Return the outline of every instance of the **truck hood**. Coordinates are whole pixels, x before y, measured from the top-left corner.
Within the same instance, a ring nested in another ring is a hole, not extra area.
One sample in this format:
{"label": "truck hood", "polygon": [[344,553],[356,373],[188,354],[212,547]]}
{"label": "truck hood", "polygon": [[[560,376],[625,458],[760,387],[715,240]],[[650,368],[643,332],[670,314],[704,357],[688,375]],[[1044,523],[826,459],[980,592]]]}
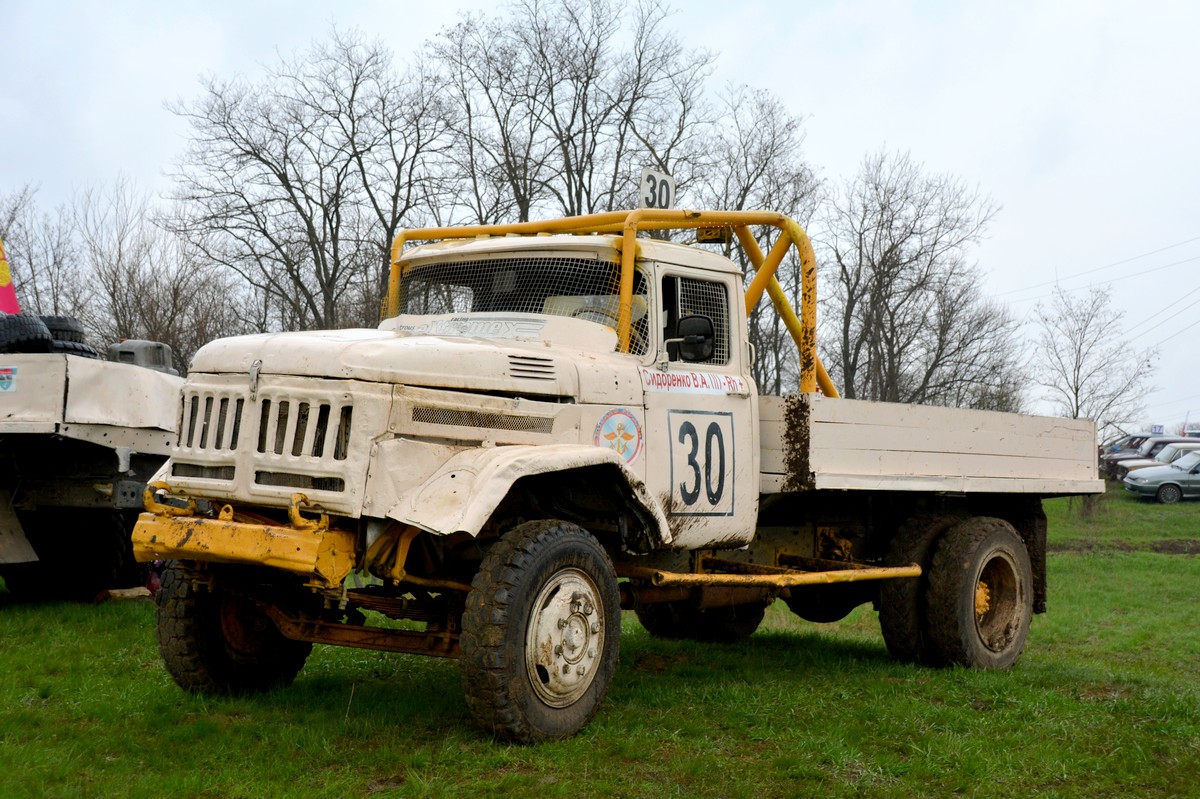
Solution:
{"label": "truck hood", "polygon": [[355,329],[251,335],[216,340],[202,347],[191,364],[192,373],[248,373],[255,368],[260,375],[285,375],[357,380],[432,387],[579,397],[579,370],[611,371],[614,366],[615,335],[609,328],[582,320],[508,314],[488,314],[465,317],[402,317],[385,322],[386,329]]}

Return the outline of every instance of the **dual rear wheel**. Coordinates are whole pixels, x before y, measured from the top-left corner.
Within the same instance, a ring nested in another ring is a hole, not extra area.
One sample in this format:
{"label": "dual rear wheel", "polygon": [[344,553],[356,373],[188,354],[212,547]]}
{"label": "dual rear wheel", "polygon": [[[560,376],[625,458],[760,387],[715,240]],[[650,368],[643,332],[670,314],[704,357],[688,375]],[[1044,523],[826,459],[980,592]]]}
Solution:
{"label": "dual rear wheel", "polygon": [[890,653],[897,660],[935,665],[957,665],[985,669],[1005,669],[1017,662],[1027,641],[1033,606],[1033,583],[1031,562],[1025,545],[1013,527],[1002,519],[987,517],[917,517],[901,530],[888,557],[889,565],[920,564],[924,573],[917,579],[884,582],[880,589],[880,625]]}

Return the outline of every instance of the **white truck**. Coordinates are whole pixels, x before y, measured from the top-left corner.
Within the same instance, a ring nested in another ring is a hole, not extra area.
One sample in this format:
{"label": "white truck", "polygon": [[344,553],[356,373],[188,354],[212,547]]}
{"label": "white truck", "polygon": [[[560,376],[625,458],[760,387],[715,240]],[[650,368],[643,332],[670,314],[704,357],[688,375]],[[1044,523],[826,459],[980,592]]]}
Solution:
{"label": "white truck", "polygon": [[[1044,611],[1046,596],[1044,496],[1102,492],[1091,422],[839,399],[815,352],[816,272],[809,240],[795,222],[775,213],[641,210],[534,223],[411,231],[395,241],[387,317],[378,329],[257,335],[215,341],[198,352],[184,388],[178,440],[133,534],[138,559],[170,561],[159,597],[157,639],[169,673],[184,689],[224,694],[263,690],[295,678],[314,642],[458,658],[468,706],[482,726],[500,738],[529,742],[572,735],[595,714],[616,667],[622,608],[632,610],[652,635],[730,641],[752,634],[776,598],[804,619],[826,623],[873,602],[891,655],[907,661],[1003,669],[1018,660],[1034,613]],[[801,392],[787,397],[759,396],[753,380],[746,317],[766,292],[800,346]],[[756,270],[745,290],[741,268],[708,248],[638,235],[657,229],[707,242],[736,236]],[[805,279],[801,314],[793,312],[773,273],[792,246],[799,249]],[[765,256],[752,235],[756,226],[774,226],[778,241]]]}
{"label": "white truck", "polygon": [[82,340],[83,327],[67,316],[0,315],[0,575],[10,593],[32,598],[92,599],[100,590],[144,584],[145,576],[131,553],[130,532],[142,504],[147,479],[163,465],[174,443],[178,397],[183,381],[170,367],[170,348],[156,342],[128,341],[112,346],[108,361]]}

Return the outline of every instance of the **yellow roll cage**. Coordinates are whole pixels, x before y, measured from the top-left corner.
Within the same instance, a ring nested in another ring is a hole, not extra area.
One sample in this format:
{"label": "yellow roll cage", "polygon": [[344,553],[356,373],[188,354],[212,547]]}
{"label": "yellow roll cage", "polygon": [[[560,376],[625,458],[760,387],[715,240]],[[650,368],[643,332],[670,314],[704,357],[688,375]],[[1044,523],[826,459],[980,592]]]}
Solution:
{"label": "yellow roll cage", "polygon": [[[816,353],[816,264],[811,242],[801,227],[789,217],[775,212],[753,211],[715,211],[638,209],[520,223],[423,228],[401,231],[392,242],[386,316],[396,316],[399,311],[401,272],[400,259],[406,242],[518,235],[560,234],[621,234],[622,239],[617,332],[620,352],[629,352],[637,233],[645,231],[687,229],[702,231],[732,230],[755,272],[745,291],[746,312],[750,313],[766,292],[797,346],[800,357],[800,391],[813,394],[818,388],[826,396],[835,397],[839,395]],[[796,247],[801,261],[801,314],[797,316],[774,274],[792,245]],[[765,257],[749,228],[754,225],[777,227],[781,235]]]}

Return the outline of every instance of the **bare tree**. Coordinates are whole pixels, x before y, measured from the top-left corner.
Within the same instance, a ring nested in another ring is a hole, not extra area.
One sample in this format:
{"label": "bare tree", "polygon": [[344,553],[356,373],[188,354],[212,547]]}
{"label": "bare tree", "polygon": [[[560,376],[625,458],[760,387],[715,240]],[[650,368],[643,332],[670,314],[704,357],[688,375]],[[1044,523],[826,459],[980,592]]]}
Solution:
{"label": "bare tree", "polygon": [[859,175],[846,183],[827,206],[824,329],[836,343],[828,365],[846,397],[912,403],[1002,405],[1006,411],[1021,398],[997,387],[1015,387],[1019,356],[1015,345],[1017,324],[1007,310],[980,297],[978,269],[969,260],[970,249],[981,238],[998,207],[951,176],[927,175],[908,155],[879,153],[865,159]]}
{"label": "bare tree", "polygon": [[[802,156],[803,119],[789,113],[777,98],[765,91],[733,85],[719,95],[716,122],[705,132],[703,165],[686,189],[702,206],[730,210],[770,210],[783,212],[805,225],[819,201],[820,183]],[[778,394],[799,388],[798,350],[778,315],[765,300],[749,312],[749,334],[757,354],[753,367],[755,380],[763,393]],[[801,294],[801,273],[799,260],[793,248],[775,274],[790,301],[798,306]],[[778,231],[769,226],[755,233],[762,251],[770,251]],[[726,245],[724,255],[739,259],[748,278],[753,268],[738,249]]]}
{"label": "bare tree", "polygon": [[77,262],[79,256],[71,209],[64,205],[52,211],[43,211],[37,206],[35,189],[27,186],[7,197],[0,198],[0,234],[3,238],[17,295],[23,310],[37,314],[75,315],[90,302],[91,284]]}
{"label": "bare tree", "polygon": [[138,290],[154,262],[161,259],[162,240],[149,218],[149,198],[137,192],[128,180],[121,178],[106,192],[96,188],[87,188],[76,198],[73,209],[75,225],[81,250],[81,265],[92,278],[95,299],[78,313],[97,341],[111,341],[126,338],[140,338],[140,314],[142,302]]}
{"label": "bare tree", "polygon": [[1049,305],[1038,304],[1034,312],[1039,326],[1038,345],[1040,359],[1036,370],[1037,382],[1045,391],[1044,399],[1053,404],[1057,413],[1064,417],[1093,419],[1102,438],[1110,430],[1133,421],[1143,412],[1145,395],[1149,392],[1157,353],[1156,349],[1134,350],[1117,332],[1124,312],[1113,306],[1109,288],[1094,288],[1084,295],[1074,296],[1057,286]]}
{"label": "bare tree", "polygon": [[87,189],[77,196],[73,205],[74,232],[80,254],[78,268],[93,287],[88,303],[76,311],[94,341],[103,344],[124,339],[148,339],[164,342],[173,348],[183,368],[200,346],[215,338],[256,330],[246,309],[251,300],[244,287],[202,257],[197,250],[184,239],[154,224],[154,204],[127,180],[121,177],[109,190]]}
{"label": "bare tree", "polygon": [[6,236],[11,237],[18,220],[24,215],[28,213],[35,204],[36,189],[28,184],[6,195],[0,195],[0,236]]}
{"label": "bare tree", "polygon": [[192,123],[191,143],[177,170],[174,197],[185,206],[187,216],[171,220],[175,231],[188,235],[211,261],[232,269],[269,301],[273,325],[291,329],[328,328],[376,322],[391,238],[406,217],[439,201],[430,195],[433,185],[427,160],[440,144],[445,130],[438,89],[418,67],[407,76],[395,75],[388,50],[335,31],[331,41],[271,68],[260,82],[205,80],[200,99],[171,109]]}
{"label": "bare tree", "polygon": [[454,158],[460,190],[459,201],[470,221],[528,220],[536,213],[574,215],[610,210],[635,204],[639,171],[645,164],[687,175],[692,160],[688,144],[702,121],[701,89],[713,58],[705,51],[688,52],[667,25],[668,9],[655,0],[630,5],[610,0],[525,0],[509,7],[510,18],[467,17],[439,37],[430,50],[447,74],[457,105]]}
{"label": "bare tree", "polygon": [[467,223],[489,224],[510,219],[529,221],[532,207],[544,198],[552,145],[540,126],[533,99],[544,91],[532,58],[512,33],[510,25],[499,19],[468,15],[453,27],[445,31],[429,46],[432,57],[441,65],[458,112],[453,117],[454,142],[449,152],[455,188],[452,194],[454,204],[465,207]]}

